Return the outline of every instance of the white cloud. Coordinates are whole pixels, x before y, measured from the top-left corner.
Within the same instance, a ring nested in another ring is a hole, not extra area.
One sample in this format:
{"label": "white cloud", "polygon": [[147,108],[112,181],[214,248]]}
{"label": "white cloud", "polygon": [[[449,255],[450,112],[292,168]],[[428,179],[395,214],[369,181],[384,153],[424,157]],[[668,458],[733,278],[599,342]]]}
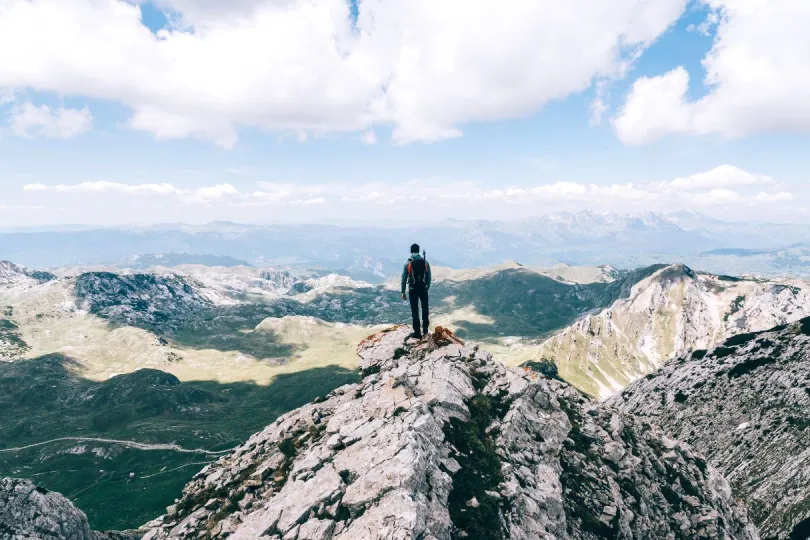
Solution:
{"label": "white cloud", "polygon": [[130,119],[128,125],[133,129],[152,133],[157,141],[192,137],[210,141],[224,148],[229,149],[234,147],[237,141],[237,136],[233,126],[227,121],[215,118],[206,118],[189,115],[175,114],[169,111],[160,110],[150,106],[145,106],[136,110]]}
{"label": "white cloud", "polygon": [[207,187],[197,188],[193,193],[194,197],[198,198],[205,201],[220,199],[228,197],[238,196],[240,193],[233,185],[225,183],[227,184],[223,184]]}
{"label": "white cloud", "polygon": [[716,25],[714,45],[702,62],[706,72],[704,81],[709,93],[693,101],[688,94],[689,73],[682,66],[660,76],[638,78],[614,122],[618,137],[627,144],[643,144],[652,142],[668,134],[700,134],[715,133],[728,137],[738,137],[760,132],[810,132],[810,35],[806,30],[810,23],[810,4],[803,0],[701,0],[714,10],[698,30],[707,32]]}
{"label": "white cloud", "polygon": [[76,109],[61,107],[54,109],[44,105],[36,106],[29,102],[20,105],[14,106],[11,111],[9,125],[12,133],[18,136],[31,139],[39,137],[52,138],[71,138],[86,132],[92,128],[93,118],[88,108]]}
{"label": "white cloud", "polygon": [[608,110],[608,107],[603,98],[600,96],[593,99],[590,105],[591,116],[590,117],[590,126],[599,126]]}
{"label": "white cloud", "polygon": [[232,2],[209,0],[163,0],[176,14],[173,25],[155,34],[141,24],[139,7],[121,0],[4,0],[0,31],[0,87],[45,91],[115,101],[133,109],[129,125],[161,139],[198,137],[228,148],[235,144],[240,125],[305,134],[346,131],[365,132],[376,125],[392,126],[394,142],[430,141],[460,136],[465,123],[522,116],[539,110],[547,102],[588,88],[594,80],[623,75],[636,56],[682,14],[687,0],[568,0],[514,0],[494,10],[490,0],[362,0],[354,27],[346,0],[240,0]]}
{"label": "white cloud", "polygon": [[145,194],[168,195],[177,195],[182,193],[183,191],[170,184],[128,184],[104,181],[98,181],[94,182],[86,182],[70,185],[60,184],[47,188],[39,183],[35,189],[32,185],[24,186],[24,190],[44,191],[45,189],[60,193],[105,193],[114,192],[128,194]]}
{"label": "white cloud", "polygon": [[49,188],[43,184],[39,183],[34,183],[36,184],[27,184],[23,186],[23,191],[33,192],[44,191],[45,191]]}
{"label": "white cloud", "polygon": [[686,177],[676,178],[665,185],[674,189],[686,190],[690,191],[702,189],[741,186],[772,185],[777,184],[771,177],[763,175],[753,174],[734,166],[725,164],[717,167],[708,171],[699,173]]}

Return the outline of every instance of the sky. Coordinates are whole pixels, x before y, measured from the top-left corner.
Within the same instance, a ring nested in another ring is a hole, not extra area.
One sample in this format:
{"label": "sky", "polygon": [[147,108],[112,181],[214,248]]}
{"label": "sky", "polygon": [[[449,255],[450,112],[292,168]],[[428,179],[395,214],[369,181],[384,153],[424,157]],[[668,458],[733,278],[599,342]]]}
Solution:
{"label": "sky", "polygon": [[803,0],[545,0],[235,0],[0,0],[0,227],[78,224],[109,225],[226,220],[242,222],[373,222],[456,219],[520,219],[562,210],[624,213],[696,211],[722,219],[810,223],[810,2]]}

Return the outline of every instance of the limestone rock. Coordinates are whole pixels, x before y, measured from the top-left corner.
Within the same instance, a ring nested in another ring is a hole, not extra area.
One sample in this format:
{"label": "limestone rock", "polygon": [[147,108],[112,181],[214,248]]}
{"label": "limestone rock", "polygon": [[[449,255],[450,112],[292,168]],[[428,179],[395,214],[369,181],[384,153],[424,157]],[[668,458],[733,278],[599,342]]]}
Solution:
{"label": "limestone rock", "polygon": [[610,399],[609,403],[647,422],[659,425],[673,437],[688,443],[705,456],[729,480],[735,496],[745,501],[764,538],[810,538],[810,394],[810,317],[793,324],[777,327],[770,331],[737,335],[710,351],[699,351],[667,363],[660,371],[634,383],[621,394]]}
{"label": "limestone rock", "polygon": [[91,531],[88,521],[84,513],[74,507],[70,501],[60,494],[37,487],[28,480],[4,478],[0,480],[0,540],[115,540],[136,539],[139,535],[127,533],[102,533]]}
{"label": "limestone rock", "polygon": [[507,369],[476,346],[445,339],[407,340],[408,328],[395,327],[363,341],[358,350],[364,381],[336,389],[324,400],[287,413],[231,453],[204,469],[187,485],[172,514],[148,523],[142,531],[147,539],[200,538],[327,540],[415,539],[448,540],[452,538],[501,539],[690,538],[755,540],[758,536],[743,507],[735,501],[725,480],[683,443],[666,440],[660,431],[625,417],[612,408],[591,401],[567,385],[527,370]]}

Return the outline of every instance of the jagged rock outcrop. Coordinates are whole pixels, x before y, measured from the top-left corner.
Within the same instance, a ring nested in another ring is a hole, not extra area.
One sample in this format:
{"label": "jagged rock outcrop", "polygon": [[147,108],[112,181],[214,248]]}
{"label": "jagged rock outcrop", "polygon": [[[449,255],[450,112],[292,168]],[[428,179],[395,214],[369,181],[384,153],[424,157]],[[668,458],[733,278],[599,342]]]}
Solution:
{"label": "jagged rock outcrop", "polygon": [[17,287],[20,288],[26,288],[53,280],[57,277],[49,272],[31,270],[22,266],[17,265],[8,261],[4,261],[0,260],[0,291]]}
{"label": "jagged rock outcrop", "polygon": [[28,480],[5,478],[0,480],[0,540],[118,540],[135,539],[139,535],[126,533],[103,533],[91,531],[85,514],[73,506],[71,502],[62,495],[37,487]]}
{"label": "jagged rock outcrop", "polygon": [[659,371],[636,382],[608,402],[630,414],[660,426],[672,436],[688,443],[708,458],[728,479],[736,496],[745,501],[764,538],[786,538],[802,540],[810,537],[810,317],[796,323],[755,334],[743,334],[732,337],[708,353],[702,350],[668,363]]}
{"label": "jagged rock outcrop", "polygon": [[358,349],[363,382],[339,388],[321,400],[284,415],[227,456],[204,468],[185,488],[180,499],[163,516],[144,526],[145,539],[204,538],[311,540],[346,539],[483,539],[709,538],[742,540],[759,538],[743,507],[734,502],[727,481],[688,447],[588,399],[569,386],[528,370],[508,369],[475,345],[464,345],[447,332],[438,332],[423,344],[407,340],[408,328],[396,327],[365,339]]}
{"label": "jagged rock outcrop", "polygon": [[536,357],[555,359],[563,378],[593,395],[605,398],[622,389],[631,382],[655,370],[669,360],[697,349],[711,348],[730,336],[742,333],[765,330],[779,324],[785,324],[810,315],[810,291],[803,282],[786,280],[781,282],[699,274],[680,263],[664,267],[634,285],[627,298],[619,299],[610,307],[581,319],[543,343]]}

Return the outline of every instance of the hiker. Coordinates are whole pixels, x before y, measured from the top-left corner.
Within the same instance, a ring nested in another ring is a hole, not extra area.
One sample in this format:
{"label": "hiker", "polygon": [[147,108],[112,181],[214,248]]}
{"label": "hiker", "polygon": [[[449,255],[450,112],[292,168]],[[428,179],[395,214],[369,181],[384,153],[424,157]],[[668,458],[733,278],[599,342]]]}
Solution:
{"label": "hiker", "polygon": [[[419,252],[421,247],[417,244],[413,244],[410,249],[411,255],[404,267],[401,278],[401,291],[403,300],[406,300],[406,282],[408,285],[414,332],[410,335],[420,340],[423,335],[428,333],[429,321],[429,306],[428,293],[431,283],[431,272],[429,264]],[[422,324],[420,330],[419,307],[420,300],[421,306]]]}

